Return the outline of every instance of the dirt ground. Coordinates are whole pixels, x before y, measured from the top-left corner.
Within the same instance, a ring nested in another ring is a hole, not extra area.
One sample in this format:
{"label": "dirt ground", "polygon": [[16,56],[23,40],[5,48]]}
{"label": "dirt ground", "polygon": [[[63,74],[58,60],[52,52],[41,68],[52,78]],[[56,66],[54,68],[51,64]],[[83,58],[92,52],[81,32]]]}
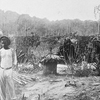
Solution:
{"label": "dirt ground", "polygon": [[15,80],[17,80],[17,82],[15,82],[16,89],[16,93],[19,99],[20,100],[100,100],[100,77],[95,76],[85,77],[74,77],[66,75],[60,75],[54,76],[56,75],[43,76],[42,71],[38,71],[40,72],[34,72],[36,73],[29,75],[31,74],[17,74],[19,73],[15,72]]}

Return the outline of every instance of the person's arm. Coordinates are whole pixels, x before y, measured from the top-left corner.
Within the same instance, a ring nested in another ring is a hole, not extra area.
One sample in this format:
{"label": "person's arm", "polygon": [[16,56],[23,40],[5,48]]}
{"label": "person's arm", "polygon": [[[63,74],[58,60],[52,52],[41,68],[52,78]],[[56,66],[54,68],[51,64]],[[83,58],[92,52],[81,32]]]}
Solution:
{"label": "person's arm", "polygon": [[12,52],[13,50],[13,63],[12,61],[13,65],[13,66],[17,66],[17,57],[16,52],[13,48]]}

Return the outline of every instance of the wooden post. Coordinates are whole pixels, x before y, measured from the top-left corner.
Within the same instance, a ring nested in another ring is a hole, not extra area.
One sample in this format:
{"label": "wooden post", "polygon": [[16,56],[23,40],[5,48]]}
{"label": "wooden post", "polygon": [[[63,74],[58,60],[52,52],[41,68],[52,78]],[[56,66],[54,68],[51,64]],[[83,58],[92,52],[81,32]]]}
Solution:
{"label": "wooden post", "polygon": [[100,5],[96,6],[94,9],[94,13],[96,17],[96,14],[98,14],[98,18],[99,16],[98,21],[98,36],[100,33]]}
{"label": "wooden post", "polygon": [[100,36],[100,13],[99,11],[99,15],[98,26],[98,33]]}

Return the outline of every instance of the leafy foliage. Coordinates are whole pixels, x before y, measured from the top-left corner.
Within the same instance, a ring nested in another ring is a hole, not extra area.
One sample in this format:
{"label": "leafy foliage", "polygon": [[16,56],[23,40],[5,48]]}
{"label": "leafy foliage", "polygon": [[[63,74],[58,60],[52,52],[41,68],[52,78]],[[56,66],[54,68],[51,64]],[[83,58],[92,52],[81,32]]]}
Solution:
{"label": "leafy foliage", "polygon": [[47,36],[49,37],[44,37],[43,36],[42,41],[44,44],[48,44],[46,45],[48,49],[50,52],[51,54],[53,49],[58,47],[60,44],[60,39],[63,37],[59,36]]}
{"label": "leafy foliage", "polygon": [[39,36],[20,36],[22,37],[17,37],[16,42],[16,44],[17,56],[19,60],[17,61],[21,63],[21,62],[25,62],[29,61],[29,58],[32,58],[31,55],[28,54],[29,47],[35,47],[36,48],[40,43]]}

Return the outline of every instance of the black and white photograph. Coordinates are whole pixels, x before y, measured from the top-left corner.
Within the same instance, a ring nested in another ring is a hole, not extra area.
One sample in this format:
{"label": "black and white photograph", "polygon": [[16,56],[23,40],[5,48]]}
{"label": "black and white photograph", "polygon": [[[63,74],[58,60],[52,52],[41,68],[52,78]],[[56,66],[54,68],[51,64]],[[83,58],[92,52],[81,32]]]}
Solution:
{"label": "black and white photograph", "polygon": [[100,0],[0,0],[0,100],[100,100]]}

